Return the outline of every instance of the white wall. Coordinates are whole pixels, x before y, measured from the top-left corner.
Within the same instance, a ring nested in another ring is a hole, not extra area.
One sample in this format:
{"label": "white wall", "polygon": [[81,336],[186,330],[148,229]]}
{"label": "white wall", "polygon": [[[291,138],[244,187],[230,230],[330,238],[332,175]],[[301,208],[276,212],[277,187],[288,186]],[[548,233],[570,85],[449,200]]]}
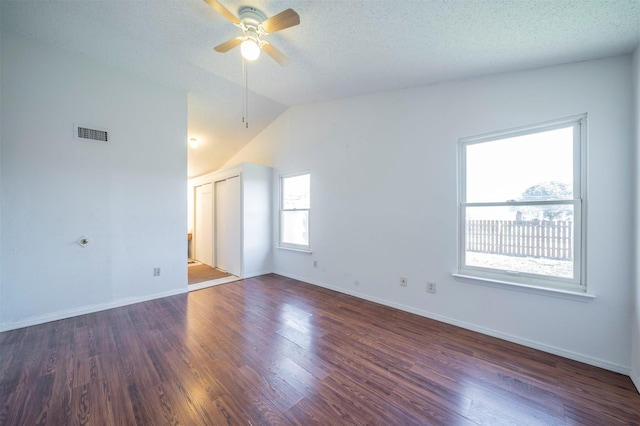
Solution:
{"label": "white wall", "polygon": [[634,194],[635,204],[634,208],[635,226],[634,265],[635,265],[634,276],[634,310],[632,324],[631,344],[632,348],[631,377],[640,392],[640,216],[640,171],[638,167],[640,163],[640,46],[638,46],[635,51],[633,58],[634,113],[635,133],[635,156],[634,160],[635,184]]}
{"label": "white wall", "polygon": [[[474,79],[291,108],[228,163],[246,161],[274,166],[277,175],[308,169],[312,175],[312,207],[311,220],[312,256],[283,250],[274,251],[275,272],[504,338],[625,373],[630,371],[632,256],[632,170],[631,59],[627,56]],[[458,138],[584,113],[588,113],[589,149],[588,188],[588,287],[597,299],[586,302],[456,281],[451,275],[456,270],[457,252],[456,145]],[[424,291],[428,280],[438,283],[435,296]],[[398,286],[400,275],[408,278],[408,288]]]}
{"label": "white wall", "polygon": [[247,278],[269,273],[273,270],[272,259],[273,254],[272,231],[272,203],[273,195],[271,184],[273,172],[272,168],[246,163],[242,167],[242,227],[243,277]]}
{"label": "white wall", "polygon": [[[2,153],[3,139],[2,132],[3,114],[3,110],[1,102],[4,84],[3,86],[2,81],[2,44],[3,46],[2,40],[3,38],[1,30],[0,33],[0,195],[2,192]],[[4,294],[3,290],[2,269],[2,259],[3,257],[1,240],[2,242],[2,215],[3,205],[1,195],[0,196],[0,297]],[[0,323],[1,325],[3,314],[2,303],[0,299]],[[0,22],[1,20],[1,12],[2,8],[0,6]]]}
{"label": "white wall", "polygon": [[[1,277],[0,328],[7,329],[186,291],[187,286],[186,239],[186,94],[106,66],[72,53],[24,39],[5,36],[2,41],[2,56],[1,239]],[[73,123],[109,129],[109,143],[73,139]],[[75,242],[85,233],[92,242],[84,249]],[[160,277],[153,277],[153,267],[161,267]]]}

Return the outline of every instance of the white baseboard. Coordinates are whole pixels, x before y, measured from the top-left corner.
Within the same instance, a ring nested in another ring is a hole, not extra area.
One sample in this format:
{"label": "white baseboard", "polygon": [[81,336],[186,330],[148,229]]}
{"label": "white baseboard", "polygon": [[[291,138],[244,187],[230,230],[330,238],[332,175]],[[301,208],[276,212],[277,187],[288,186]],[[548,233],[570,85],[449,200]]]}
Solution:
{"label": "white baseboard", "polygon": [[[631,367],[620,365],[553,346],[530,340],[473,324],[418,309],[387,300],[374,297],[361,293],[342,288],[332,286],[328,284],[289,274],[277,270],[273,273],[308,283],[370,301],[428,318],[501,339],[549,353],[626,375],[630,375]],[[640,379],[631,377],[634,382],[639,389]]]}
{"label": "white baseboard", "polygon": [[267,271],[252,272],[245,275],[242,279],[246,279],[264,275],[269,274],[274,272],[270,270],[269,270]]}
{"label": "white baseboard", "polygon": [[635,386],[638,391],[639,394],[640,392],[640,371],[638,371],[632,370],[630,377]]}
{"label": "white baseboard", "polygon": [[127,298],[103,304],[91,305],[55,312],[51,314],[34,317],[14,322],[0,323],[0,332],[12,330],[40,324],[92,313],[115,308],[171,296],[179,294],[185,293],[189,290],[185,287],[180,289],[138,297]]}

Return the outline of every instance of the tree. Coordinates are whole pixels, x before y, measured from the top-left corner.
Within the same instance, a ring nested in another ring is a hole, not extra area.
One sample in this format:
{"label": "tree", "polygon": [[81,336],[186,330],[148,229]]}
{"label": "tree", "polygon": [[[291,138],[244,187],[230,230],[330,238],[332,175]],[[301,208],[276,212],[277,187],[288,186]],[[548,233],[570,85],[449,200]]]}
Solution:
{"label": "tree", "polygon": [[[532,186],[526,189],[522,194],[520,201],[542,201],[563,200],[572,199],[573,195],[571,187],[567,183],[558,181],[547,181]],[[552,221],[557,220],[571,220],[573,216],[573,210],[571,205],[554,205],[552,206],[535,206],[523,207],[521,210],[522,215],[527,219],[539,219]]]}

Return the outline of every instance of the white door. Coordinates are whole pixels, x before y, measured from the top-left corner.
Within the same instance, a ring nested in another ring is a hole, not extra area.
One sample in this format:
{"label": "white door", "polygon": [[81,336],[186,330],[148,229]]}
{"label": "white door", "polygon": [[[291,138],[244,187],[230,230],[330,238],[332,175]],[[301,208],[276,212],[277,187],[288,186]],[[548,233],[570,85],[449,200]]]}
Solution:
{"label": "white door", "polygon": [[214,265],[213,256],[213,199],[212,184],[209,183],[195,187],[195,200],[194,247],[195,249],[194,258],[203,263],[212,266]]}
{"label": "white door", "polygon": [[230,273],[237,276],[241,276],[241,194],[240,176],[236,176],[215,183],[215,230],[216,264],[217,267]]}

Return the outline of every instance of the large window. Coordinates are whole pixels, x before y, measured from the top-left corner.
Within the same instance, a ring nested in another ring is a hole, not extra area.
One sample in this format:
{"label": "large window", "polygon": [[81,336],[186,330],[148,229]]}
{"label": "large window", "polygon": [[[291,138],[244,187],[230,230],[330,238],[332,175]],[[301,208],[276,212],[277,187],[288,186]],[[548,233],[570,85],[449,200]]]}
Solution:
{"label": "large window", "polygon": [[281,176],[280,181],[280,192],[281,196],[280,205],[280,239],[279,243],[280,247],[310,251],[309,229],[310,209],[310,174],[305,172],[293,175]]}
{"label": "large window", "polygon": [[459,140],[459,237],[459,274],[498,281],[585,292],[586,288],[584,272],[584,204],[585,184],[583,176],[585,163],[584,154],[586,115]]}

